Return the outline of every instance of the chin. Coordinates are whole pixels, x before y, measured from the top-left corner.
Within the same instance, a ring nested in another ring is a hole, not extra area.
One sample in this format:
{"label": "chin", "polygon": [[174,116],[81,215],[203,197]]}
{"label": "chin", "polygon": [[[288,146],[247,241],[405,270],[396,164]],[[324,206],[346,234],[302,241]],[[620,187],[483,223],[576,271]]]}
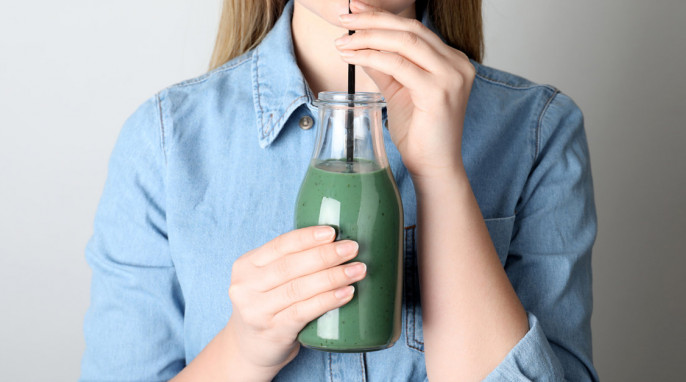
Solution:
{"label": "chin", "polygon": [[340,14],[348,13],[348,0],[295,0],[296,3],[332,25],[343,28],[338,19]]}
{"label": "chin", "polygon": [[[339,14],[348,13],[348,0],[294,0],[299,4],[324,20],[333,25],[343,28],[338,19]],[[384,9],[396,14],[400,13],[409,7],[414,5],[415,0],[366,0],[367,3],[375,7]]]}

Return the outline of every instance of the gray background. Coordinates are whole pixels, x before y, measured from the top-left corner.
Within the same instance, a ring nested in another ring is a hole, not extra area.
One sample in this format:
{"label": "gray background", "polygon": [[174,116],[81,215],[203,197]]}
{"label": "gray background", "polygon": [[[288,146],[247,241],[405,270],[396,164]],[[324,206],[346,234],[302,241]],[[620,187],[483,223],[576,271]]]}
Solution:
{"label": "gray background", "polygon": [[[122,123],[146,98],[168,85],[203,73],[210,57],[220,6],[220,1],[191,2],[187,0],[98,2],[85,0],[52,1],[41,0],[29,2],[0,2],[0,307],[0,379],[16,381],[75,381],[84,344],[80,325],[88,305],[90,273],[83,256],[106,175],[107,161]],[[523,76],[537,82],[553,84],[574,98],[584,112],[592,159],[600,229],[593,260],[595,303],[593,323],[595,363],[604,381],[680,381],[686,342],[686,278],[681,275],[686,266],[686,149],[686,21],[686,4],[683,0],[527,1],[484,0],[487,53],[485,63]]]}

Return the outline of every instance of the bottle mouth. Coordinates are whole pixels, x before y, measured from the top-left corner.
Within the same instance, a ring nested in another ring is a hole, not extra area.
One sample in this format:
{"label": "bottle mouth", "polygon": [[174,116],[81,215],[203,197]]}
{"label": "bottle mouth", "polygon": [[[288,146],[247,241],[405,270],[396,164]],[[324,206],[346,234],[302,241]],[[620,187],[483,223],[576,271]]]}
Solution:
{"label": "bottle mouth", "polygon": [[318,99],[314,103],[315,106],[326,105],[355,106],[362,106],[381,107],[386,106],[385,100],[382,94],[377,92],[356,92],[352,94],[345,92],[324,91],[319,93]]}

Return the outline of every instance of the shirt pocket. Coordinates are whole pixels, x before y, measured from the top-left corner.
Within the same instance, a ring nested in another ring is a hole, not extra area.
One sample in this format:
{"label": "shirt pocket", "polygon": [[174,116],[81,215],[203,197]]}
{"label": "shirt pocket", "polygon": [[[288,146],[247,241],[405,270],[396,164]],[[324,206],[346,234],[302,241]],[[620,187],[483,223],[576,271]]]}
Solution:
{"label": "shirt pocket", "polygon": [[[417,264],[416,231],[416,226],[405,227],[404,288],[404,305],[403,324],[405,332],[406,345],[410,348],[420,352],[424,352],[424,344],[422,324],[422,317]],[[485,219],[486,225],[501,263],[504,266],[509,249],[515,216],[501,218]]]}

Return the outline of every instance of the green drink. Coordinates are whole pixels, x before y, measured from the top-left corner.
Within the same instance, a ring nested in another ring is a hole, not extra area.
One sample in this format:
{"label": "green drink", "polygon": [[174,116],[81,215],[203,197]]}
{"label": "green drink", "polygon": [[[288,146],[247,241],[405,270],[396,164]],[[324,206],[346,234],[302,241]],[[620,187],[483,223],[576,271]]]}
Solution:
{"label": "green drink", "polygon": [[359,243],[359,255],[353,260],[365,263],[367,267],[366,277],[355,284],[355,293],[351,301],[339,308],[326,313],[310,323],[299,333],[298,339],[305,347],[332,352],[359,352],[385,349],[393,345],[400,335],[403,237],[403,214],[400,196],[388,163],[383,142],[382,109],[385,104],[380,93],[349,93],[321,92],[315,105],[319,106],[319,116],[316,145],[311,163],[301,186],[295,210],[295,228],[319,225],[330,225],[337,229],[337,240],[350,239]]}
{"label": "green drink", "polygon": [[329,312],[307,325],[300,333],[298,339],[305,346],[328,351],[355,352],[378,350],[391,346],[399,337],[400,329],[402,232],[402,211],[399,195],[391,173],[388,167],[382,169],[372,162],[355,161],[351,173],[347,162],[338,160],[328,160],[310,166],[299,193],[295,216],[296,228],[318,225],[331,225],[337,229],[339,240],[350,239],[359,242],[359,255],[352,261],[361,261],[367,265],[367,277],[357,283],[353,299],[343,307]]}

